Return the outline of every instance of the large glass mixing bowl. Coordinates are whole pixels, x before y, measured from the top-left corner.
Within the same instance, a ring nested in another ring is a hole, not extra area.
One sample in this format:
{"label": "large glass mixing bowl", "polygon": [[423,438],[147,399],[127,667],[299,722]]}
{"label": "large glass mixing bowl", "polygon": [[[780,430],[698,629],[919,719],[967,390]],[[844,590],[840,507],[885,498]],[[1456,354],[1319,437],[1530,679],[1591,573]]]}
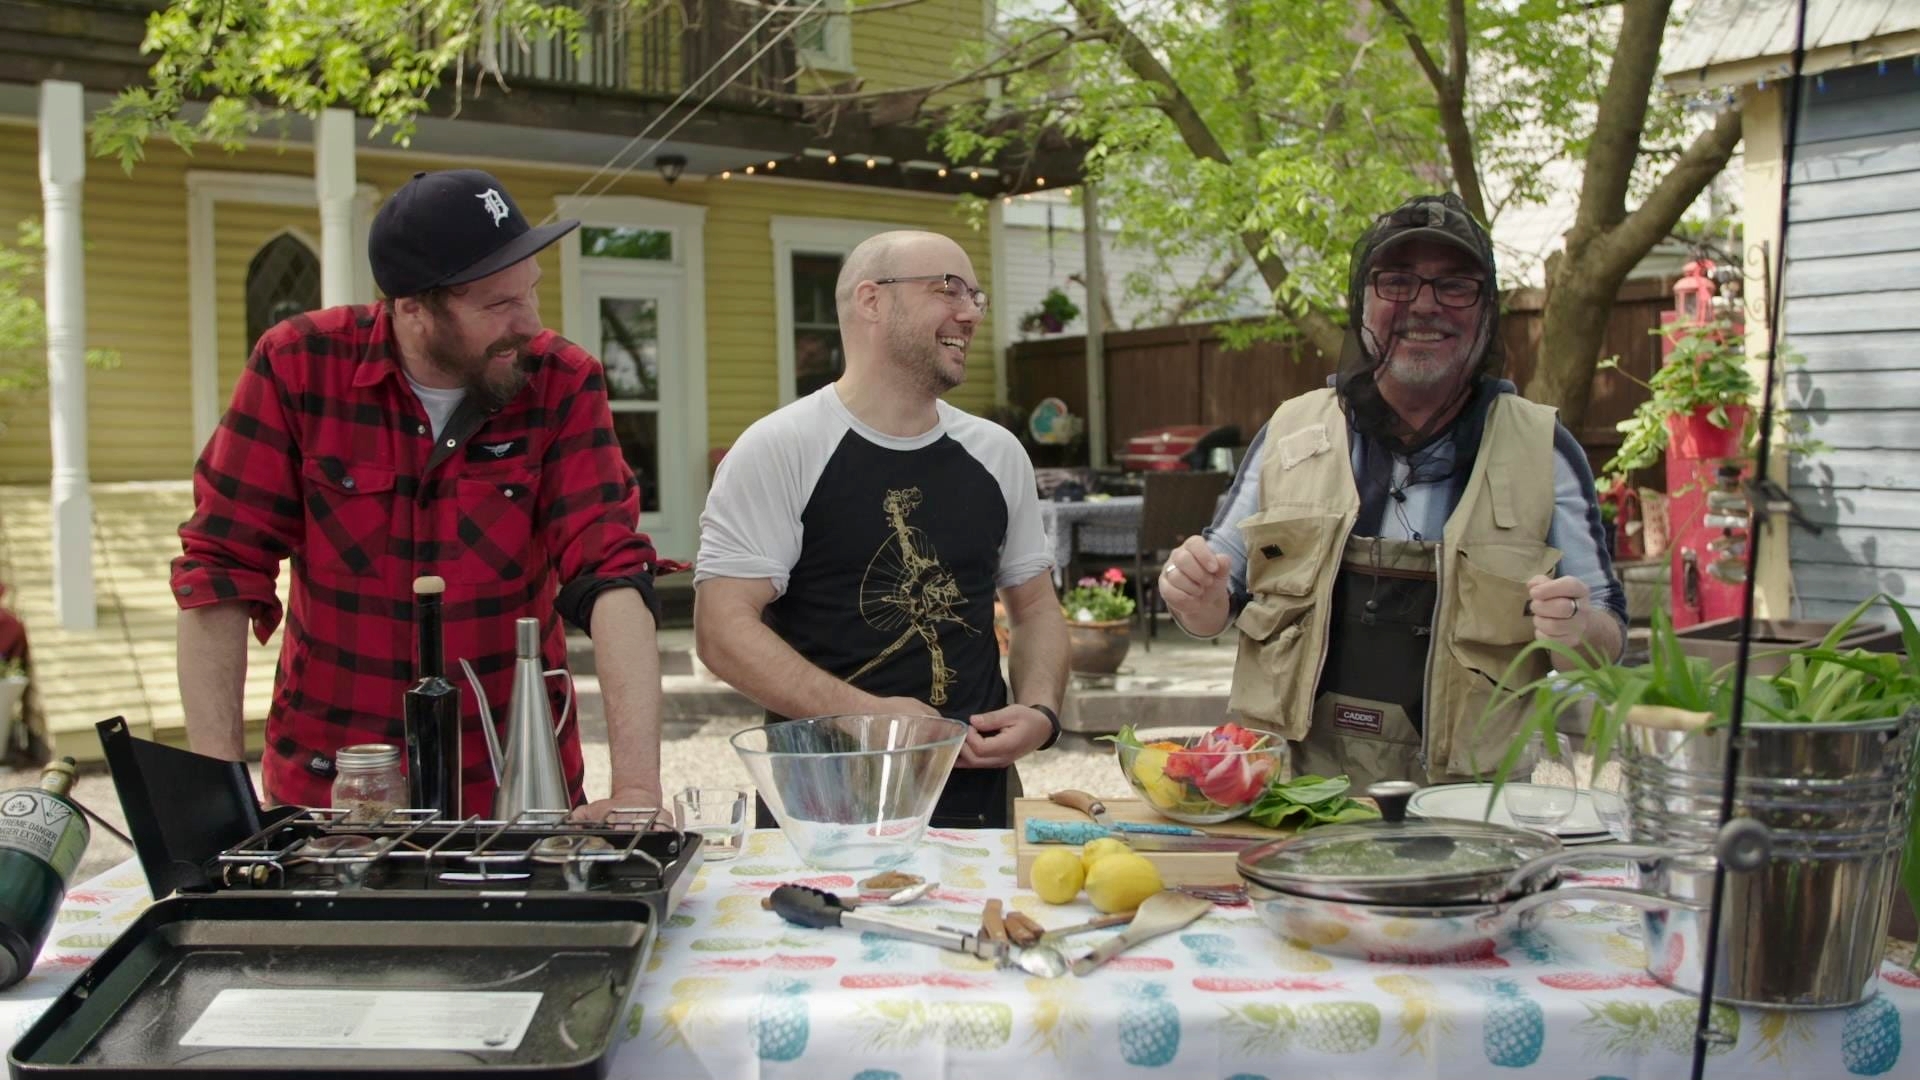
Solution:
{"label": "large glass mixing bowl", "polygon": [[792,847],[809,866],[825,869],[859,869],[895,866],[911,857],[924,832],[970,727],[961,721],[920,715],[839,715],[774,723],[736,733],[730,740]]}

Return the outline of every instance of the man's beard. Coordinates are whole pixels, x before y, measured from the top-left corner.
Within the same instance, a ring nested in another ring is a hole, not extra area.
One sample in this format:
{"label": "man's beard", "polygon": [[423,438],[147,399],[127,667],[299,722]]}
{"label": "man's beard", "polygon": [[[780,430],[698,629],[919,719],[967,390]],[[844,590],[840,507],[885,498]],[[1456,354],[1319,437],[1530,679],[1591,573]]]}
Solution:
{"label": "man's beard", "polygon": [[[437,324],[426,341],[427,360],[440,372],[460,380],[477,405],[490,410],[501,408],[525,386],[533,369],[532,358],[523,351],[528,339],[518,335],[504,337],[493,342],[476,356],[462,351],[449,327]],[[510,347],[516,351],[515,362],[503,371],[496,371],[491,356]]]}
{"label": "man's beard", "polygon": [[1395,327],[1381,355],[1386,358],[1380,365],[1380,373],[1407,389],[1426,389],[1452,386],[1473,364],[1480,349],[1479,334],[1477,330],[1471,338],[1451,337],[1435,343],[1416,343],[1405,340],[1406,333],[1437,329],[1451,331],[1451,327],[1439,328],[1421,325]]}
{"label": "man's beard", "polygon": [[943,347],[937,341],[920,336],[897,309],[889,315],[886,340],[888,359],[922,389],[937,397],[959,386],[964,378],[950,375],[942,361]]}

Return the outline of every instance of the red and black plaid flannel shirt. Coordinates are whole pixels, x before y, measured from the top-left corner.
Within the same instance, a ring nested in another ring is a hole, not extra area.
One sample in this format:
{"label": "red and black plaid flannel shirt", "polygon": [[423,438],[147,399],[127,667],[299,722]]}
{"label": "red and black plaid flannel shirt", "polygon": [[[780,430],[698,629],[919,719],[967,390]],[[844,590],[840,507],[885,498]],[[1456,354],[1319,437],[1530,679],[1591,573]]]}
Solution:
{"label": "red and black plaid flannel shirt", "polygon": [[[539,364],[527,387],[496,413],[465,399],[437,438],[392,349],[388,315],[378,306],[334,308],[292,318],[262,336],[236,388],[231,406],[195,468],[195,515],[181,527],[184,553],[172,564],[172,591],[181,609],[231,601],[248,603],[255,632],[264,642],[282,618],[274,584],[282,559],[294,560],[288,618],[267,725],[263,771],[266,790],[278,803],[328,805],[336,749],[359,742],[403,743],[402,697],[414,678],[411,581],[427,573],[445,578],[443,643],[448,676],[462,687],[464,810],[489,812],[494,785],[475,701],[457,660],[471,661],[497,714],[504,712],[510,692],[516,618],[542,619],[545,668],[565,667],[563,618],[585,630],[593,599],[607,587],[637,587],[652,607],[656,555],[647,537],[637,531],[641,492],[615,438],[602,367],[587,351],[548,331],[528,345]],[[568,722],[560,749],[575,803],[582,799],[583,770],[577,723]],[[550,679],[557,719],[565,687]]]}

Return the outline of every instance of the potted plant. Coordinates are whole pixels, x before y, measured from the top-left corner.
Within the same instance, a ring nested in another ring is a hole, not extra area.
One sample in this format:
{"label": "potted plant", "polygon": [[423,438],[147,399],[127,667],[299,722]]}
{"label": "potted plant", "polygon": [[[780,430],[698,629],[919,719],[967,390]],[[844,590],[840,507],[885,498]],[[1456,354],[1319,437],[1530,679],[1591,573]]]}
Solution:
{"label": "potted plant", "polygon": [[[1920,813],[1909,804],[1904,822],[1888,816],[1915,778],[1915,753],[1904,773],[1887,764],[1898,741],[1920,739],[1920,632],[1906,608],[1888,596],[1864,600],[1814,645],[1788,650],[1777,672],[1748,676],[1738,805],[1773,831],[1773,858],[1749,875],[1729,875],[1733,921],[1799,918],[1810,908],[1780,900],[1789,895],[1821,897],[1820,919],[1885,927],[1895,889],[1888,835],[1905,841],[1897,886],[1920,916]],[[1585,744],[1592,755],[1592,776],[1622,747],[1635,839],[1703,848],[1711,845],[1718,822],[1719,784],[1700,779],[1719,775],[1726,745],[1725,727],[1731,714],[1734,668],[1688,654],[1664,612],[1654,613],[1647,664],[1625,667],[1544,639],[1530,644],[1508,670],[1482,721],[1517,701],[1525,709],[1522,724],[1494,771],[1495,790],[1507,780],[1536,732],[1551,741],[1561,720],[1582,701],[1593,702]],[[1801,999],[1765,997],[1795,979],[1782,957],[1748,958],[1732,971],[1737,993],[1722,995],[1797,1005],[1818,1004],[1819,992],[1801,985]],[[1885,603],[1900,626],[1904,657],[1843,646],[1859,619],[1876,603]],[[1522,660],[1536,649],[1551,652],[1557,670],[1544,678],[1507,689]],[[1869,974],[1853,984],[1852,993],[1877,969],[1884,938],[1871,951],[1847,960]],[[1797,939],[1776,927],[1769,940]],[[1840,844],[1831,837],[1861,835]]]}
{"label": "potted plant", "polygon": [[1062,609],[1068,623],[1071,671],[1092,674],[1115,674],[1130,648],[1131,618],[1136,603],[1127,592],[1127,578],[1118,568],[1109,568],[1100,578],[1084,577],[1062,596]]}
{"label": "potted plant", "polygon": [[1024,333],[1059,333],[1080,314],[1079,308],[1061,288],[1053,287],[1044,298],[1039,307],[1023,316],[1019,326]]}
{"label": "potted plant", "polygon": [[[1661,328],[1651,331],[1655,335],[1673,334],[1674,348],[1657,371],[1645,382],[1621,370],[1621,374],[1647,389],[1650,395],[1629,418],[1615,425],[1623,437],[1621,446],[1601,472],[1623,475],[1658,464],[1669,445],[1675,445],[1692,458],[1703,459],[1739,456],[1746,443],[1750,403],[1761,391],[1748,369],[1732,325],[1723,319],[1705,323],[1689,323],[1676,330]],[[1599,367],[1619,371],[1618,356],[1601,361]]]}

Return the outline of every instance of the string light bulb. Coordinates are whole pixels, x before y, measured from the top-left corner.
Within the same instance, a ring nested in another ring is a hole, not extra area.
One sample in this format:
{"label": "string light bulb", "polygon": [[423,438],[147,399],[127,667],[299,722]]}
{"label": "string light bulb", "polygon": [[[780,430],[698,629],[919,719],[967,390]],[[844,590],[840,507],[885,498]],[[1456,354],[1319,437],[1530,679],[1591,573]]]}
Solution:
{"label": "string light bulb", "polygon": [[948,170],[944,165],[937,170],[938,177],[945,179],[948,175]]}
{"label": "string light bulb", "polygon": [[1042,188],[1046,187],[1046,180],[1044,176],[1040,176],[1036,178],[1036,186]]}
{"label": "string light bulb", "polygon": [[829,152],[825,159],[828,165],[833,165],[837,164],[838,158],[836,154]]}
{"label": "string light bulb", "polygon": [[778,162],[774,160],[769,160],[766,165],[766,169],[769,171],[775,171]]}
{"label": "string light bulb", "polygon": [[730,180],[732,175],[731,170],[723,170],[720,178],[723,180]]}
{"label": "string light bulb", "polygon": [[977,169],[971,171],[969,176],[970,180],[976,181],[980,179],[980,173]]}
{"label": "string light bulb", "polygon": [[756,172],[756,167],[752,165],[748,165],[743,170],[746,175],[752,175]]}
{"label": "string light bulb", "polygon": [[878,161],[873,157],[870,156],[866,159],[865,164],[868,169],[873,169],[877,167]]}

